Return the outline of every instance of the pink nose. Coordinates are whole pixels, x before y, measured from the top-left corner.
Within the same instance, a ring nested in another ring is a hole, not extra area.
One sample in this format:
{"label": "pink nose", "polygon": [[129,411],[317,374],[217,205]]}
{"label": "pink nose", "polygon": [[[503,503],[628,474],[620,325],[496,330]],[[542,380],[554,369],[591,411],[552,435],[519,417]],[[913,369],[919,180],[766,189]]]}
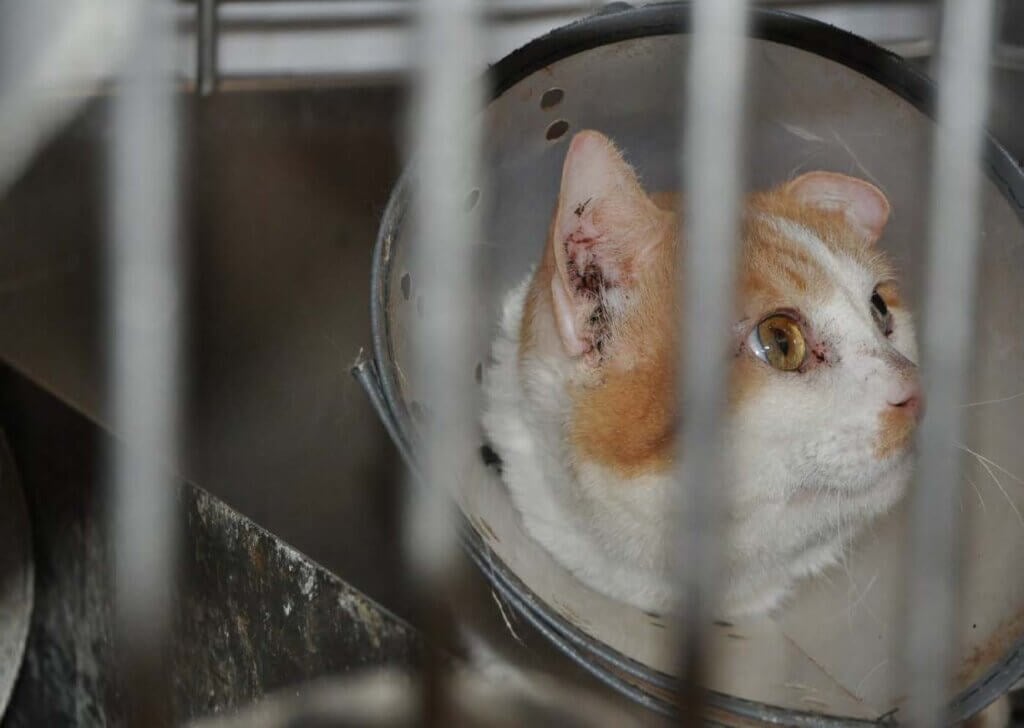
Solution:
{"label": "pink nose", "polygon": [[915,383],[909,386],[897,397],[897,401],[890,401],[889,404],[894,407],[902,410],[919,421],[922,416],[924,411],[924,399],[923,392],[919,384]]}

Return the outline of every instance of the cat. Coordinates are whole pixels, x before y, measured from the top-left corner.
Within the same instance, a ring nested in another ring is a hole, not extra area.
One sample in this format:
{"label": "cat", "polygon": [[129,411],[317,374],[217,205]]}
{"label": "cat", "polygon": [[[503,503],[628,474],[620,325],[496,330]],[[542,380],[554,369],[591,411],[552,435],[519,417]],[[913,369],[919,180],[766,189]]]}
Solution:
{"label": "cat", "polygon": [[[675,444],[678,422],[674,372],[681,316],[676,309],[678,218],[669,196],[648,195],[612,140],[589,129],[574,135],[565,157],[558,200],[542,258],[532,273],[507,295],[485,382],[484,431],[502,463],[502,475],[528,534],[582,581],[599,592],[651,612],[670,612],[678,597],[668,556],[673,526],[668,507],[675,481]],[[724,333],[733,342],[725,433],[730,484],[729,523],[721,613],[732,617],[776,611],[800,579],[819,573],[840,559],[857,533],[901,499],[912,472],[912,437],[922,411],[914,327],[890,263],[877,246],[891,209],[885,195],[872,183],[819,170],[746,198],[738,263],[735,327]]]}

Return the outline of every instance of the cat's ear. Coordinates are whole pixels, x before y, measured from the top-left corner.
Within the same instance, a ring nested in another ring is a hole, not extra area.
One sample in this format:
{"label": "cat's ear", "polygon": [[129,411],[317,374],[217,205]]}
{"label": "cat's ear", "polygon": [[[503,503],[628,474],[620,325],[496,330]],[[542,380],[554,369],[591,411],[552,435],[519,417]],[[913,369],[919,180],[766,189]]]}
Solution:
{"label": "cat's ear", "polygon": [[554,311],[563,345],[570,356],[580,356],[600,347],[602,330],[608,323],[601,305],[604,290],[630,286],[660,239],[658,228],[662,220],[656,207],[643,190],[633,170],[608,138],[596,131],[582,131],[573,137],[564,163],[558,206],[551,231],[556,269],[551,282]]}
{"label": "cat's ear", "polygon": [[786,191],[803,203],[824,209],[843,211],[849,223],[870,242],[875,242],[880,236],[890,214],[890,205],[884,194],[875,186],[863,180],[841,174],[822,171],[816,171],[804,174],[786,185]]}

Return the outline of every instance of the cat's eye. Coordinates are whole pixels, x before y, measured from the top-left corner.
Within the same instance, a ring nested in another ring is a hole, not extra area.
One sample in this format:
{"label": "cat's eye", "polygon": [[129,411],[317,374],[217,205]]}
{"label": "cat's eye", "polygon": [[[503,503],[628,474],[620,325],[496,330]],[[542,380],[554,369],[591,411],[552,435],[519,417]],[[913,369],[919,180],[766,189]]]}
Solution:
{"label": "cat's eye", "polygon": [[892,315],[885,301],[876,288],[873,292],[870,300],[872,316],[879,328],[885,336],[889,336],[893,330]]}
{"label": "cat's eye", "polygon": [[767,317],[759,323],[751,333],[749,344],[751,349],[756,356],[775,368],[784,371],[795,371],[804,363],[807,353],[806,339],[798,322],[789,315],[778,313]]}

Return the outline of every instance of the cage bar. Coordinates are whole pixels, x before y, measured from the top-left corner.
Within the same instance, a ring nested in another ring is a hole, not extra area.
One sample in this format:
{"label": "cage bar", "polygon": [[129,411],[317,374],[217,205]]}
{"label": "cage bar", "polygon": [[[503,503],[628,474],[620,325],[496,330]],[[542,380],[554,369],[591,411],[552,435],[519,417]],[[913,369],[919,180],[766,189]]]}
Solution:
{"label": "cage bar", "polygon": [[743,0],[705,0],[693,4],[693,35],[687,77],[682,173],[684,194],[685,244],[679,246],[683,320],[678,359],[682,362],[678,392],[683,425],[680,440],[681,525],[677,553],[684,596],[683,686],[681,706],[685,719],[695,715],[699,698],[695,688],[706,673],[704,644],[719,590],[721,540],[726,531],[724,464],[721,433],[726,402],[729,340],[723,333],[732,329],[735,262],[741,212],[747,3]]}
{"label": "cage bar", "polygon": [[197,29],[196,46],[197,54],[196,77],[196,89],[200,95],[205,96],[212,94],[216,90],[218,73],[217,64],[218,36],[218,13],[217,0],[197,0]]}
{"label": "cage bar", "polygon": [[911,499],[905,653],[904,660],[909,699],[908,722],[920,727],[944,725],[958,631],[956,616],[960,554],[958,493],[963,477],[962,458],[956,443],[962,442],[963,420],[961,405],[968,397],[978,256],[982,170],[980,160],[988,102],[988,66],[995,8],[994,0],[947,0],[944,6],[942,35],[939,47],[939,95],[931,174],[929,235],[922,360],[928,405],[919,434],[916,479]]}
{"label": "cage bar", "polygon": [[119,656],[131,722],[140,725],[166,725],[171,720],[163,703],[166,675],[162,669],[172,617],[177,526],[175,486],[170,466],[177,451],[180,400],[181,270],[178,248],[178,134],[173,80],[169,72],[174,40],[169,6],[142,0],[114,104],[109,187],[111,236],[109,262],[112,296],[109,311],[110,394],[115,429],[125,440],[113,453],[109,510],[112,521],[115,589],[115,613]]}
{"label": "cage bar", "polygon": [[[481,70],[478,26],[480,8],[474,0],[425,0],[421,7],[417,37],[419,66],[412,132],[416,169],[412,206],[417,240],[412,266],[432,310],[415,329],[412,342],[417,389],[431,394],[431,410],[422,433],[423,483],[412,483],[408,489],[406,541],[408,560],[430,627],[444,629],[458,546],[456,520],[451,498],[461,456],[470,451],[475,438],[475,405],[471,397],[472,368],[463,369],[474,348],[472,312],[476,301],[476,215],[466,214],[465,199],[475,188],[480,133],[478,120],[483,96],[477,77]],[[444,683],[435,675],[424,675],[424,706],[426,720],[443,725]]]}

